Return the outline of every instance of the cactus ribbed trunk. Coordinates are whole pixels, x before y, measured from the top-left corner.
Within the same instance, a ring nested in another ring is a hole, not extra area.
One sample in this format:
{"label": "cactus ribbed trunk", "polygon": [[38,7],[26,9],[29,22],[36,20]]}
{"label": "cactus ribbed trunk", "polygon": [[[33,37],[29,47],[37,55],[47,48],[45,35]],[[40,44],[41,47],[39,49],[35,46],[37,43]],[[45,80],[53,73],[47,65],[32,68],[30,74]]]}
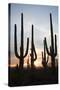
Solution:
{"label": "cactus ribbed trunk", "polygon": [[23,68],[23,63],[24,59],[23,56],[24,48],[23,44],[24,46],[23,40],[24,36],[23,38],[24,34],[23,29],[23,12],[21,15],[21,42],[20,53],[21,57],[20,60],[21,58],[20,62],[19,67]]}
{"label": "cactus ribbed trunk", "polygon": [[34,63],[33,58],[34,58],[33,49],[33,40],[34,42],[33,37],[34,39],[33,32],[33,24],[32,27],[32,32],[31,43],[31,66],[34,67]]}

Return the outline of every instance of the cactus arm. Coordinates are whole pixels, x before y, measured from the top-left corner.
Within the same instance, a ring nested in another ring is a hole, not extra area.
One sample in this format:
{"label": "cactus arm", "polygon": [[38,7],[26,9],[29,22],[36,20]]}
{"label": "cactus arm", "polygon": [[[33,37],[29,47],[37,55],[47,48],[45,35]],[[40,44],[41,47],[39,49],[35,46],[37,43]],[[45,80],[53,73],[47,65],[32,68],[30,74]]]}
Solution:
{"label": "cactus arm", "polygon": [[49,57],[48,55],[47,58],[46,65],[48,63]]}
{"label": "cactus arm", "polygon": [[34,61],[37,59],[37,56],[34,44],[33,43],[34,54],[35,54]]}
{"label": "cactus arm", "polygon": [[52,47],[50,45],[50,56],[52,56],[52,52],[51,54],[52,50]]}
{"label": "cactus arm", "polygon": [[54,54],[56,57],[57,53],[57,42],[56,33],[55,36],[55,54]]}
{"label": "cactus arm", "polygon": [[47,65],[48,61],[48,59],[46,62]]}
{"label": "cactus arm", "polygon": [[15,56],[18,58],[20,58],[19,54],[18,56],[17,47],[17,27],[15,23],[15,27],[14,38],[14,44]]}
{"label": "cactus arm", "polygon": [[50,54],[51,56],[51,54],[48,49],[46,38],[45,36],[45,42],[46,50],[49,56]]}
{"label": "cactus arm", "polygon": [[46,53],[45,42],[45,38],[44,40],[44,54],[43,55],[45,56],[43,56],[46,62]]}
{"label": "cactus arm", "polygon": [[42,61],[44,59],[43,56],[43,51],[42,54]]}
{"label": "cactus arm", "polygon": [[26,57],[28,52],[29,46],[29,38],[27,38],[27,46],[25,54],[23,57]]}

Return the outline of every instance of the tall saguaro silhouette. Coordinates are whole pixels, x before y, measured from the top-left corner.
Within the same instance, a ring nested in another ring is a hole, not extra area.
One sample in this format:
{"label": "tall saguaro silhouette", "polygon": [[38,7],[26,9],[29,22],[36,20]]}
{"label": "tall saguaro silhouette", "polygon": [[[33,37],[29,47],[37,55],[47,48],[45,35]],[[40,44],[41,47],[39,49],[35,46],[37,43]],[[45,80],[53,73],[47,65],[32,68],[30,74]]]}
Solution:
{"label": "tall saguaro silhouette", "polygon": [[49,56],[46,57],[46,52],[45,41],[45,37],[43,43],[44,41],[44,51],[42,53],[42,63],[44,67],[47,67],[47,63],[48,63]]}
{"label": "tall saguaro silhouette", "polygon": [[28,54],[29,42],[29,38],[27,38],[27,46],[26,51],[24,56],[24,35],[23,22],[23,13],[21,13],[21,42],[20,51],[20,55],[18,54],[17,47],[17,25],[15,24],[14,28],[15,26],[14,36],[14,45],[15,55],[19,60],[19,67],[22,68],[23,68],[24,59],[27,55]]}
{"label": "tall saguaro silhouette", "polygon": [[[47,44],[46,37],[45,38],[45,42],[46,48],[48,55],[52,56],[51,57],[52,67],[55,68],[55,58],[57,55],[57,37],[55,33],[55,41],[54,43],[53,31],[52,18],[52,14],[50,12],[50,24],[51,36],[51,41],[50,52],[49,52]],[[55,44],[55,45],[54,46],[54,44]]]}
{"label": "tall saguaro silhouette", "polygon": [[34,62],[37,58],[37,56],[34,43],[34,37],[33,28],[33,24],[32,27],[32,31],[31,35],[32,33],[31,40],[31,55],[30,53],[31,57],[31,68],[34,68]]}

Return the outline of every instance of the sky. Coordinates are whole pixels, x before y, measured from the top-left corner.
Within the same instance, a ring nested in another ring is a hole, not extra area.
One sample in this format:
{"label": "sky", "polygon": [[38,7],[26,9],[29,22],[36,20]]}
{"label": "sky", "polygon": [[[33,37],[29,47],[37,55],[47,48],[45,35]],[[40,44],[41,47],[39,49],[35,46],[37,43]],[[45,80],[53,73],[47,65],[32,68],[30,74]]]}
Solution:
{"label": "sky", "polygon": [[53,27],[54,35],[56,32],[57,36],[57,40],[58,38],[58,7],[56,6],[48,6],[44,5],[46,6],[42,5],[35,5],[21,4],[11,4],[11,31],[10,29],[11,33],[10,41],[11,45],[11,55],[14,55],[14,24],[17,24],[17,34],[18,38],[17,36],[18,43],[17,41],[18,45],[18,51],[19,53],[19,49],[21,42],[20,44],[20,40],[21,36],[20,38],[21,30],[21,13],[23,13],[23,17],[24,29],[24,51],[26,50],[27,42],[27,37],[29,37],[29,48],[31,48],[31,33],[32,23],[34,26],[34,40],[35,48],[40,49],[40,50],[43,49],[43,41],[45,36],[47,39],[48,46],[50,46],[50,15],[49,17],[50,13],[52,13],[52,17]]}

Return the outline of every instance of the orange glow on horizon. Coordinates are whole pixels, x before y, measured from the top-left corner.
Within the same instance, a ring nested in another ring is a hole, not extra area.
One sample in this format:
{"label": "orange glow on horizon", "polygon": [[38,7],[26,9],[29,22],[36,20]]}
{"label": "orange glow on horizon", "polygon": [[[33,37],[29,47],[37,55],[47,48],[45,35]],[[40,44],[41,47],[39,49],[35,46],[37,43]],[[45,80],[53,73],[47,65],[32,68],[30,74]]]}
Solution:
{"label": "orange glow on horizon", "polygon": [[[36,48],[36,53],[37,53],[37,60],[36,61],[34,61],[34,65],[35,65],[35,67],[43,67],[43,65],[42,65],[42,56],[41,53],[44,50]],[[17,63],[19,67],[19,59],[17,58],[15,56],[11,57],[11,64],[10,67],[16,67]],[[30,67],[31,67],[31,60],[30,60],[30,55],[29,54],[30,54],[30,50],[27,56],[24,58],[24,67],[27,67],[28,64],[29,64]],[[49,58],[48,65],[51,66],[51,59]],[[29,63],[27,64],[27,63]]]}
{"label": "orange glow on horizon", "polygon": [[12,67],[12,68],[17,66],[15,65],[17,64],[11,64],[10,67]]}

